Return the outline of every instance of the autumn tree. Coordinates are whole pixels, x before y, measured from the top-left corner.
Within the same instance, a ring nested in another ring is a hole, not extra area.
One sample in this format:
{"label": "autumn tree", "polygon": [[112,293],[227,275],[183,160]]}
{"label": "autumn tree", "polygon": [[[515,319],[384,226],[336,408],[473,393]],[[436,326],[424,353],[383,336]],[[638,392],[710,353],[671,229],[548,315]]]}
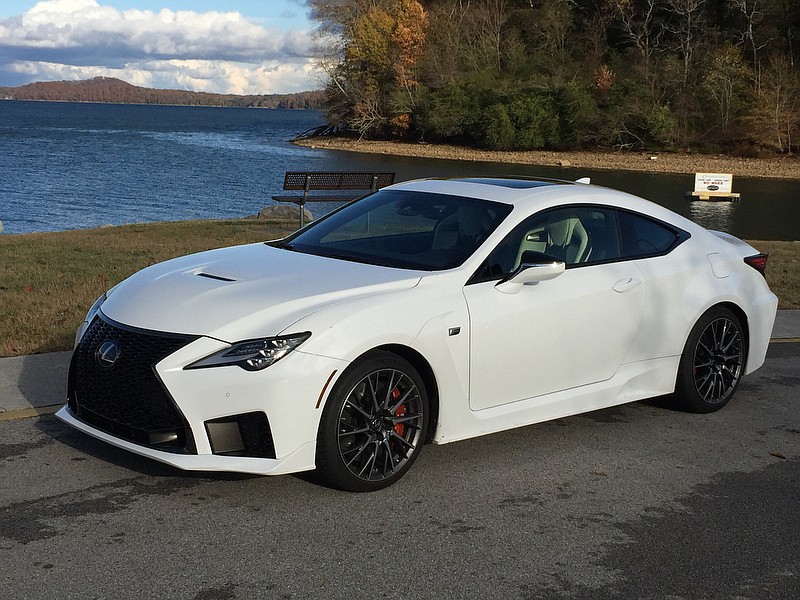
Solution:
{"label": "autumn tree", "polygon": [[757,109],[751,118],[755,140],[762,145],[782,152],[791,152],[797,147],[800,136],[800,74],[789,58],[783,55],[772,55],[769,66],[764,70],[762,83],[758,95]]}
{"label": "autumn tree", "polygon": [[393,33],[391,39],[396,49],[396,61],[394,65],[395,77],[395,84],[399,93],[395,97],[395,101],[392,109],[395,114],[391,120],[393,131],[398,135],[405,135],[411,127],[411,114],[415,107],[420,84],[418,73],[419,63],[424,50],[425,38],[427,23],[427,15],[421,5],[415,0],[400,0],[400,4]]}
{"label": "autumn tree", "polygon": [[618,149],[673,148],[690,145],[744,147],[754,143],[784,151],[791,150],[797,135],[796,81],[800,72],[800,3],[796,0],[310,0],[314,15],[321,23],[319,38],[325,49],[318,62],[327,74],[326,105],[330,122],[339,130],[365,137],[399,137],[503,148],[613,147]]}
{"label": "autumn tree", "polygon": [[521,53],[528,57],[528,63],[535,66],[539,74],[553,77],[562,83],[572,80],[576,69],[575,59],[576,47],[574,40],[576,25],[573,0],[542,0],[538,4],[518,15],[516,20],[522,30],[523,39],[527,40],[528,48]]}
{"label": "autumn tree", "polygon": [[742,26],[738,31],[740,43],[748,47],[752,54],[752,58],[755,86],[757,92],[760,86],[761,66],[760,51],[766,47],[770,40],[760,36],[760,28],[765,18],[765,0],[729,0],[731,5],[731,11],[741,17]]}
{"label": "autumn tree", "polygon": [[711,62],[706,69],[701,85],[717,108],[718,123],[727,135],[731,123],[742,111],[749,95],[749,82],[752,77],[752,71],[745,63],[740,48],[732,45],[724,45],[716,51]]}
{"label": "autumn tree", "polygon": [[427,17],[422,5],[416,0],[358,0],[334,2],[312,0],[313,15],[323,21],[320,39],[323,50],[319,63],[328,75],[329,118],[342,129],[354,131],[363,137],[388,134],[392,128],[396,134],[406,133],[410,126],[410,112],[414,105],[418,85],[417,66],[424,46]]}
{"label": "autumn tree", "polygon": [[691,69],[696,51],[704,34],[705,20],[703,11],[706,0],[667,0],[672,19],[669,29],[674,37],[676,49],[683,64],[682,73],[682,78],[684,86],[688,85]]}
{"label": "autumn tree", "polygon": [[475,29],[474,41],[480,46],[481,52],[486,58],[486,63],[492,65],[499,74],[503,69],[504,46],[507,42],[508,24],[512,16],[510,0],[483,0],[482,2],[478,2],[471,12]]}
{"label": "autumn tree", "polygon": [[639,2],[632,0],[615,0],[615,6],[619,15],[621,28],[625,37],[632,43],[636,51],[637,59],[636,63],[641,66],[642,75],[649,86],[652,98],[655,104],[659,103],[654,65],[656,54],[663,50],[662,43],[667,32],[665,18],[665,0],[643,0]]}

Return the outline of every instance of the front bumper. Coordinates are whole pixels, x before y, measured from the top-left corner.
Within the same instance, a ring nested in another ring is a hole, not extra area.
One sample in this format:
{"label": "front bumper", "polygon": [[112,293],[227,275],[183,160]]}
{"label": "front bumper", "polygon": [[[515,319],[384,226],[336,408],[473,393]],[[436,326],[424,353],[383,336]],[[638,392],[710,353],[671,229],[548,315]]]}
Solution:
{"label": "front bumper", "polygon": [[133,453],[165,463],[184,470],[198,471],[235,472],[263,475],[277,475],[311,470],[315,469],[315,460],[316,442],[307,442],[288,455],[277,459],[225,456],[210,454],[180,454],[162,451],[130,442],[95,428],[76,418],[68,406],[64,406],[55,414],[59,419],[73,427],[100,440]]}
{"label": "front bumper", "polygon": [[[86,433],[120,448],[187,470],[228,471],[261,474],[280,474],[315,469],[316,438],[325,397],[333,380],[347,364],[342,361],[305,353],[299,349],[262,371],[251,372],[232,366],[185,370],[186,366],[226,347],[225,343],[206,337],[195,338],[146,369],[126,370],[125,363],[141,344],[141,339],[123,339],[119,365],[97,367],[94,363],[96,353],[108,334],[84,338],[73,359],[68,404],[56,414],[61,420]],[[140,414],[155,411],[160,423],[165,412],[181,425],[180,443],[161,443],[161,432],[142,432]],[[249,453],[230,440],[235,438],[241,447],[245,421],[254,416],[259,418],[269,435],[269,452]],[[152,379],[151,385],[139,386],[131,378]],[[138,330],[135,334],[145,338],[162,334]],[[131,388],[142,389],[131,394]]]}

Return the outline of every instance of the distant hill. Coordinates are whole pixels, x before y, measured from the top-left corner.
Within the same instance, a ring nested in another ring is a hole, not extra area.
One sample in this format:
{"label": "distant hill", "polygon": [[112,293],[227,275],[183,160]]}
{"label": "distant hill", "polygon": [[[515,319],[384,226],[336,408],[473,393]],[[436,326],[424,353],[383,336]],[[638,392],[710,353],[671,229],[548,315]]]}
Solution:
{"label": "distant hill", "polygon": [[75,81],[37,82],[17,87],[0,87],[0,99],[5,98],[24,100],[149,104],[204,106],[275,108],[302,109],[319,109],[323,107],[323,91],[310,91],[291,94],[247,95],[219,94],[181,90],[158,89],[136,86],[115,78],[97,77],[89,80]]}

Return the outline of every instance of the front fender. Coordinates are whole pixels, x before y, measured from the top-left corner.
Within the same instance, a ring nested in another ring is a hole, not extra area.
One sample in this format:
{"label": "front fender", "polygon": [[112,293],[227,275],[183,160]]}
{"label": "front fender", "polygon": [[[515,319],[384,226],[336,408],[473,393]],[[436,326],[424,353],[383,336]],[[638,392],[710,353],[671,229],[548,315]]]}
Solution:
{"label": "front fender", "polygon": [[291,327],[292,331],[312,331],[312,336],[300,347],[302,352],[340,360],[349,364],[375,348],[396,345],[412,348],[427,361],[438,384],[438,393],[441,405],[462,401],[466,407],[468,396],[469,348],[469,318],[459,279],[445,275],[426,278],[415,288],[353,300],[325,308],[296,322]]}

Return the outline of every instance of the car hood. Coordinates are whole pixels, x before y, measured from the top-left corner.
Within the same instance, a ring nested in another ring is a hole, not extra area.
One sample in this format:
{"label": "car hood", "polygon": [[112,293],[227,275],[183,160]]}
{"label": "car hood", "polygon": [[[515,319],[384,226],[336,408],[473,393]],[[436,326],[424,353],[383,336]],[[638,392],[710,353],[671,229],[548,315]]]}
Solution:
{"label": "car hood", "polygon": [[109,318],[122,324],[151,330],[208,336],[228,342],[280,334],[298,320],[326,306],[353,298],[402,290],[415,286],[424,273],[357,263],[299,253],[262,244],[251,244],[200,253],[172,260],[149,267],[131,276],[116,287],[102,306],[102,312]]}

